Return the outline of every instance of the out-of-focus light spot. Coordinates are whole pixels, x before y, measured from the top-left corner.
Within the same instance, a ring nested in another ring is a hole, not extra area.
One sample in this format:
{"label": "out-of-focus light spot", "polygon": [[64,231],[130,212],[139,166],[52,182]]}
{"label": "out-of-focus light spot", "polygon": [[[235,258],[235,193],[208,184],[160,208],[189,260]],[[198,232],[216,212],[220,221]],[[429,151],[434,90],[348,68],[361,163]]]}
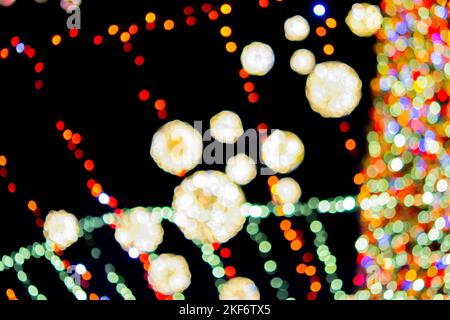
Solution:
{"label": "out-of-focus light spot", "polygon": [[346,23],[354,34],[361,37],[368,37],[374,35],[380,27],[382,23],[383,19],[382,15],[378,6],[367,3],[354,3],[352,7],[347,16],[345,20]]}
{"label": "out-of-focus light spot", "polygon": [[56,46],[58,46],[61,42],[62,39],[60,35],[54,35],[51,40],[52,44]]}
{"label": "out-of-focus light spot", "polygon": [[271,191],[274,202],[278,204],[294,203],[298,202],[301,196],[302,192],[300,187],[298,183],[294,179],[290,178],[283,178],[276,183],[271,187]]}
{"label": "out-of-focus light spot", "polygon": [[326,13],[326,9],[324,5],[320,4],[317,4],[313,7],[313,11],[316,16],[322,16]]}
{"label": "out-of-focus light spot", "polygon": [[290,66],[292,70],[301,75],[305,75],[310,73],[313,69],[315,65],[315,58],[314,54],[310,51],[306,49],[300,49],[296,51],[295,51],[292,56],[290,60]]}
{"label": "out-of-focus light spot", "polygon": [[327,55],[332,55],[334,53],[334,49],[333,45],[329,44],[326,44],[323,48],[324,53]]}
{"label": "out-of-focus light spot", "polygon": [[116,35],[118,33],[119,29],[120,28],[116,25],[111,25],[108,29],[108,33],[111,35]]}
{"label": "out-of-focus light spot", "polygon": [[87,271],[85,266],[82,264],[77,264],[75,268],[75,270],[78,274],[82,275],[86,273],[86,271]]}
{"label": "out-of-focus light spot", "polygon": [[228,26],[223,26],[220,31],[220,32],[223,37],[227,37],[231,36],[232,32],[231,28]]}
{"label": "out-of-focus light spot", "polygon": [[144,89],[139,92],[139,99],[144,102],[148,100],[150,98],[150,94],[148,90]]}
{"label": "out-of-focus light spot", "polygon": [[333,18],[330,18],[326,19],[326,24],[329,28],[334,29],[332,28],[336,28],[337,24],[336,20]]}
{"label": "out-of-focus light spot", "polygon": [[225,143],[235,143],[238,139],[244,132],[242,122],[239,116],[235,113],[231,111],[226,110],[220,112],[212,117],[210,121],[211,136],[220,142]]}
{"label": "out-of-focus light spot", "polygon": [[220,291],[219,300],[260,300],[260,294],[258,289],[253,281],[247,278],[243,277],[238,277],[227,281],[223,286]]}
{"label": "out-of-focus light spot", "polygon": [[237,46],[235,42],[231,41],[229,42],[227,42],[225,47],[227,52],[232,53],[233,53],[237,50]]}
{"label": "out-of-focus light spot", "polygon": [[284,28],[285,36],[288,40],[293,41],[301,41],[305,39],[308,35],[310,31],[310,28],[308,23],[306,19],[299,15],[296,15],[286,20],[284,24]]}
{"label": "out-of-focus light spot", "polygon": [[94,170],[94,162],[91,160],[86,160],[84,164],[84,166],[87,171],[91,171]]}
{"label": "out-of-focus light spot", "polygon": [[227,15],[231,13],[232,9],[231,5],[227,4],[223,4],[220,8],[220,11],[225,15]]}
{"label": "out-of-focus light spot", "polygon": [[233,157],[232,157],[227,161],[226,170],[226,174],[236,183],[241,185],[245,185],[249,183],[256,177],[257,173],[256,164],[254,160],[248,156],[244,154],[239,154]]}
{"label": "out-of-focus light spot", "polygon": [[168,31],[169,31],[173,29],[175,25],[174,21],[170,19],[167,19],[164,23],[164,29]]}
{"label": "out-of-focus light spot", "polygon": [[20,43],[16,46],[16,50],[18,53],[22,53],[24,51],[25,47],[26,46],[22,43]]}
{"label": "out-of-focus light spot", "polygon": [[148,23],[154,23],[156,19],[156,15],[152,12],[148,12],[150,13],[147,13],[145,17],[145,21]]}
{"label": "out-of-focus light spot", "polygon": [[120,40],[125,43],[126,42],[128,42],[130,40],[131,36],[129,32],[122,32],[120,36]]}
{"label": "out-of-focus light spot", "polygon": [[361,98],[361,93],[362,83],[358,75],[354,69],[344,63],[335,61],[331,61],[318,64],[309,75],[306,84],[306,97],[310,103],[312,110],[319,113],[324,117],[332,117],[336,118],[344,116],[351,113],[358,104]]}
{"label": "out-of-focus light spot", "polygon": [[156,291],[160,292],[167,295],[171,295],[182,292],[188,288],[191,282],[191,273],[189,269],[189,266],[186,260],[183,256],[171,254],[162,254],[151,262],[150,269],[148,273],[148,281]]}
{"label": "out-of-focus light spot", "polygon": [[272,68],[275,61],[274,53],[272,49],[269,45],[259,42],[252,42],[252,43],[244,47],[241,56],[241,62],[243,67],[248,73],[253,75],[262,76],[268,73]]}
{"label": "out-of-focus light spot", "polygon": [[325,36],[327,32],[325,28],[320,26],[321,27],[317,27],[316,30],[316,34],[321,37]]}
{"label": "out-of-focus light spot", "polygon": [[101,193],[98,198],[99,202],[104,205],[107,205],[109,202],[110,198],[107,194],[103,193]]}
{"label": "out-of-focus light spot", "polygon": [[138,249],[134,248],[130,248],[128,252],[128,254],[132,259],[136,259],[138,258],[140,254]]}
{"label": "out-of-focus light spot", "polygon": [[356,146],[356,143],[354,139],[347,139],[345,143],[345,148],[350,151],[354,150]]}
{"label": "out-of-focus light spot", "polygon": [[63,250],[70,246],[78,240],[78,220],[74,215],[62,210],[59,211],[51,211],[46,217],[43,229],[44,236],[52,245],[56,245],[58,248]]}
{"label": "out-of-focus light spot", "polygon": [[177,120],[175,120],[167,123],[158,130],[153,137],[150,152],[151,156],[158,166],[165,171],[172,174],[177,175],[184,172],[184,173],[192,169],[199,164],[202,158],[203,145],[202,136],[197,130],[187,123]]}

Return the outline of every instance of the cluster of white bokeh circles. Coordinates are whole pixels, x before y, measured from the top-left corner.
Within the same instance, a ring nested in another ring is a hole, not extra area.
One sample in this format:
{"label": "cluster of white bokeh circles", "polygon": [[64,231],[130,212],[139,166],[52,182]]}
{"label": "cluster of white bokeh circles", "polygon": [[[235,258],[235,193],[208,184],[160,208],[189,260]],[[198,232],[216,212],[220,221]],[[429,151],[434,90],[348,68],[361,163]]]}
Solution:
{"label": "cluster of white bokeh circles", "polygon": [[297,135],[289,131],[275,130],[265,139],[262,145],[262,160],[270,169],[278,173],[286,174],[296,169],[303,161],[305,151],[303,143]]}
{"label": "cluster of white bokeh circles", "polygon": [[55,211],[51,210],[46,217],[43,228],[43,232],[44,236],[53,248],[54,249],[64,250],[70,246],[78,240],[78,233],[79,231],[78,220],[75,215],[63,210]]}
{"label": "cluster of white bokeh circles", "polygon": [[260,294],[259,290],[255,284],[251,279],[244,277],[238,277],[228,280],[225,284],[224,283],[220,289],[219,300],[260,300]]}
{"label": "cluster of white bokeh circles", "polygon": [[354,3],[352,7],[347,16],[345,20],[346,23],[354,34],[361,37],[368,37],[374,35],[378,30],[381,26],[383,19],[382,15],[378,6],[367,3]]}
{"label": "cluster of white bokeh circles", "polygon": [[175,190],[173,203],[174,215],[173,220],[183,233],[186,238],[206,244],[226,242],[233,237],[242,229],[245,219],[240,210],[241,206],[245,203],[245,197],[240,187],[233,182],[227,175],[218,171],[199,171],[186,178],[182,182]]}
{"label": "cluster of white bokeh circles", "polygon": [[249,74],[258,76],[262,76],[268,73],[272,68],[274,64],[275,60],[274,52],[271,47],[267,44],[260,42],[255,41],[244,47],[244,48],[241,54],[241,62],[242,66]]}
{"label": "cluster of white bokeh circles", "polygon": [[245,154],[239,154],[235,156],[228,159],[225,172],[234,182],[240,185],[246,185],[252,181],[257,175],[256,162],[250,157]]}
{"label": "cluster of white bokeh circles", "polygon": [[202,161],[203,145],[202,135],[193,127],[188,123],[177,120],[173,120],[164,125],[154,134],[151,146],[150,154],[156,163],[162,170],[175,175],[182,175],[196,167]]}
{"label": "cluster of white bokeh circles", "polygon": [[310,29],[308,21],[303,17],[299,15],[297,15],[287,19],[284,24],[284,30],[286,39],[290,40],[291,41],[301,41],[305,39],[309,35]]}
{"label": "cluster of white bokeh circles", "polygon": [[226,110],[221,112],[220,112],[211,118],[210,123],[211,136],[218,141],[222,143],[226,143],[231,144],[235,143],[244,132],[242,122],[240,118],[236,113]]}
{"label": "cluster of white bokeh circles", "polygon": [[290,65],[292,70],[301,75],[306,75],[310,73],[314,69],[316,62],[314,54],[309,50],[305,49],[299,49],[294,52],[290,60]]}
{"label": "cluster of white bokeh circles", "polygon": [[282,178],[271,187],[272,198],[274,203],[281,205],[291,203],[293,204],[299,201],[302,193],[300,186],[294,179],[288,177],[286,178]]}
{"label": "cluster of white bokeh circles", "polygon": [[120,217],[116,225],[115,234],[115,239],[126,252],[134,248],[141,253],[155,251],[158,246],[163,240],[164,231],[161,224],[161,219],[152,214],[151,210],[141,207],[126,210]]}
{"label": "cluster of white bokeh circles", "polygon": [[361,93],[362,83],[356,71],[345,63],[334,61],[328,61],[316,65],[314,69],[307,79],[306,86],[306,96],[313,111],[317,112],[322,116],[336,118],[350,114],[357,106],[361,98]]}
{"label": "cluster of white bokeh circles", "polygon": [[148,273],[148,280],[153,289],[158,292],[168,295],[172,295],[176,293],[180,293],[189,287],[191,280],[191,274],[188,263],[183,256],[172,254],[162,254],[150,262],[150,267]]}

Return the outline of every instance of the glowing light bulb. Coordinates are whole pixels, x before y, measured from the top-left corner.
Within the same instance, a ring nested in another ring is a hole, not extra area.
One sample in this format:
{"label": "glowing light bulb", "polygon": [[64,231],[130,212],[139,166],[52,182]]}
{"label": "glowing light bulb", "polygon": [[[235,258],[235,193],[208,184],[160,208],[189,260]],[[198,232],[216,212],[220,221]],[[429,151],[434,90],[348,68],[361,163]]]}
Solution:
{"label": "glowing light bulb", "polygon": [[275,59],[274,53],[272,49],[269,45],[259,42],[252,42],[252,43],[244,47],[241,56],[241,62],[243,67],[249,74],[253,75],[262,76],[268,73],[272,69]]}
{"label": "glowing light bulb", "polygon": [[78,219],[74,215],[63,210],[57,211],[50,211],[46,218],[44,223],[43,232],[45,237],[55,249],[64,250],[70,246],[78,240],[78,230],[79,232]]}
{"label": "glowing light bulb", "polygon": [[155,134],[152,141],[150,153],[155,162],[162,170],[175,175],[181,175],[192,169],[200,163],[202,158],[203,144],[201,135],[197,130],[187,123],[178,120],[174,120],[163,125]]}
{"label": "glowing light bulb", "polygon": [[309,25],[306,19],[299,15],[297,15],[287,19],[284,24],[284,28],[285,36],[288,40],[293,41],[301,41],[303,40],[309,35],[310,29]]}
{"label": "glowing light bulb", "polygon": [[115,234],[115,239],[125,251],[130,251],[130,256],[134,257],[140,252],[154,252],[163,239],[164,231],[161,225],[160,219],[154,216],[148,209],[142,207],[138,207],[130,210],[126,210],[120,217],[116,225]]}
{"label": "glowing light bulb", "polygon": [[375,34],[381,26],[383,19],[382,15],[378,6],[367,3],[354,3],[352,7],[347,16],[345,20],[346,23],[354,34],[361,37],[369,37]]}
{"label": "glowing light bulb", "polygon": [[191,273],[189,269],[189,266],[186,260],[183,256],[172,254],[162,254],[155,259],[151,261],[148,273],[148,281],[155,290],[166,295],[171,295],[182,292],[189,287],[191,280]]}
{"label": "glowing light bulb", "polygon": [[298,73],[298,74],[305,75],[309,74],[314,69],[315,63],[315,58],[314,54],[310,51],[306,49],[300,49],[296,51],[295,51],[292,56],[290,60],[290,65],[292,70]]}
{"label": "glowing light bulb", "polygon": [[350,114],[356,108],[361,98],[361,91],[362,83],[358,75],[354,69],[343,63],[335,61],[331,61],[317,64],[312,72],[308,76],[306,84],[306,96],[311,106],[312,110],[320,114],[324,117],[338,118]]}
{"label": "glowing light bulb", "polygon": [[184,234],[186,238],[199,241],[205,244],[217,242],[222,243],[227,241],[236,235],[242,228],[245,221],[245,217],[240,210],[245,201],[245,197],[242,191],[229,177],[222,173],[217,171],[198,171],[191,176],[184,179],[182,183],[175,189],[173,205],[174,213],[174,222]]}
{"label": "glowing light bulb", "polygon": [[294,203],[298,202],[301,196],[302,192],[300,187],[298,183],[294,179],[290,178],[283,178],[271,187],[271,191],[273,198],[274,202],[281,205],[288,203]]}
{"label": "glowing light bulb", "polygon": [[288,173],[296,169],[300,165],[304,158],[304,145],[298,136],[291,132],[279,130],[274,130],[262,144],[262,160],[269,168],[276,172],[283,173],[283,174]]}
{"label": "glowing light bulb", "polygon": [[240,118],[236,113],[229,111],[222,111],[211,118],[210,122],[211,134],[214,138],[220,142],[225,143],[231,144],[236,142],[240,136],[244,133],[242,122]]}
{"label": "glowing light bulb", "polygon": [[254,282],[250,279],[243,277],[237,277],[229,280],[225,283],[221,289],[219,297],[220,300],[260,300],[260,294],[258,289]]}
{"label": "glowing light bulb", "polygon": [[254,160],[248,156],[244,154],[239,154],[230,158],[227,162],[226,170],[226,174],[235,182],[240,185],[245,185],[251,182],[257,175],[256,164]]}

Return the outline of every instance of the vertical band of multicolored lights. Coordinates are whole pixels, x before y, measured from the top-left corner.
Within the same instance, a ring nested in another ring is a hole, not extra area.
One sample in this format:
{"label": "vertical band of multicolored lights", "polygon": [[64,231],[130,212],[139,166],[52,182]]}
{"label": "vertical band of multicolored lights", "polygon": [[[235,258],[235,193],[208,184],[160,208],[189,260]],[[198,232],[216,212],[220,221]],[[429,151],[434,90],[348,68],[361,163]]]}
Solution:
{"label": "vertical band of multicolored lights", "polygon": [[450,38],[448,23],[449,4],[445,0],[401,1],[383,0],[380,5],[384,16],[383,27],[377,32],[377,76],[370,84],[374,95],[374,106],[370,113],[372,127],[367,136],[369,153],[362,171],[354,180],[362,183],[358,200],[361,209],[360,218],[363,233],[356,242],[360,272],[354,279],[354,284],[362,288],[356,294],[357,299],[447,299],[450,286],[450,265],[449,206],[450,191],[448,187],[450,173],[449,140],[450,132],[449,109],[450,80]]}

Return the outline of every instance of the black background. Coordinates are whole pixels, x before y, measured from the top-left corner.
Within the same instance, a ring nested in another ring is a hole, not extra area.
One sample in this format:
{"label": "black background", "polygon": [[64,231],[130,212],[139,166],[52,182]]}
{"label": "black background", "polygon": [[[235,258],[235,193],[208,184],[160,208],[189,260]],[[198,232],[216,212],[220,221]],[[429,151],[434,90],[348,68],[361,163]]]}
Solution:
{"label": "black background", "polygon": [[[366,151],[365,136],[371,99],[369,83],[375,74],[374,38],[359,38],[351,33],[344,20],[354,1],[324,1],[328,11],[324,17],[316,17],[312,11],[314,1],[272,1],[268,9],[259,8],[257,0],[231,1],[233,12],[213,23],[200,11],[200,1],[84,1],[81,7],[82,25],[77,39],[68,38],[66,26],[67,15],[55,0],[40,5],[30,0],[18,0],[12,7],[0,9],[0,48],[7,46],[14,35],[36,48],[38,58],[32,60],[12,52],[7,60],[0,60],[0,154],[7,155],[9,176],[18,186],[17,194],[8,194],[5,180],[0,180],[0,253],[5,254],[36,241],[43,242],[42,230],[35,227],[33,215],[26,209],[28,199],[35,199],[44,213],[54,209],[64,209],[80,217],[105,213],[109,210],[91,197],[85,181],[89,178],[81,163],[71,155],[55,126],[56,121],[63,119],[69,128],[83,135],[81,147],[96,164],[94,175],[107,192],[119,199],[119,207],[148,206],[170,206],[174,187],[180,183],[180,178],[169,175],[158,168],[148,154],[152,135],[165,121],[159,120],[152,105],[137,100],[140,89],[149,89],[153,98],[165,98],[168,104],[169,120],[178,119],[189,122],[202,119],[205,123],[218,111],[229,109],[240,115],[246,128],[256,127],[262,121],[271,127],[293,131],[304,141],[306,152],[305,162],[291,175],[301,184],[304,201],[314,196],[324,198],[359,193],[352,178],[360,169],[362,159]],[[337,60],[347,63],[357,71],[363,83],[363,97],[357,109],[349,116],[342,119],[325,119],[311,110],[304,94],[306,77],[297,75],[289,68],[289,58],[294,51],[301,48],[312,49],[318,62]],[[84,263],[93,274],[90,290],[113,299],[120,298],[104,277],[103,264],[112,261],[138,299],[155,299],[148,288],[139,262],[130,259],[113,239],[113,230],[104,228],[93,235],[103,253],[99,263],[90,258],[88,247],[81,240],[63,255],[73,263]],[[247,102],[238,73],[240,67],[239,52],[231,55],[224,51],[225,40],[218,33],[223,24],[232,26],[234,39],[240,47],[253,41],[261,41],[271,45],[276,55],[276,64],[268,76],[252,78],[261,101],[254,105]],[[269,218],[260,225],[273,245],[273,257],[279,264],[279,275],[290,282],[289,294],[302,301],[308,291],[309,279],[294,272],[302,253],[314,251],[311,232],[303,218],[294,219],[294,226],[304,231],[306,243],[300,252],[293,253],[278,227],[279,219]],[[352,280],[356,267],[355,241],[359,233],[357,213],[319,216],[329,235],[328,244],[337,258],[338,274],[344,281],[346,292],[353,290]],[[209,266],[201,260],[201,252],[172,225],[164,221],[165,237],[157,253],[172,252],[186,256],[193,275],[191,287],[185,291],[186,298],[213,299],[217,296]],[[235,265],[238,274],[252,278],[261,290],[262,298],[275,299],[276,291],[271,288],[255,243],[249,239],[244,230],[228,243],[234,255],[225,263]],[[176,18],[175,30],[166,33],[160,25],[153,32],[142,30],[132,39],[133,53],[124,53],[121,42],[106,35],[101,46],[92,45],[93,35],[105,35],[109,25],[116,24],[124,28],[135,22],[143,30],[147,11],[155,11],[159,16]],[[49,299],[73,299],[47,261],[32,261],[24,265],[32,281]],[[304,42],[289,42],[284,38],[283,21],[296,14],[302,14],[311,24],[311,35]],[[266,203],[269,199],[266,177],[259,177],[243,188],[249,202]],[[4,292],[11,286],[21,299],[27,296],[12,271],[0,273],[0,300],[6,299]],[[35,73],[33,69],[35,61],[44,61],[44,90],[34,91]],[[337,20],[339,26],[320,39],[313,31],[331,16]],[[199,22],[193,27],[186,27],[182,8],[193,4]],[[318,267],[323,287],[318,299],[330,299],[321,262],[316,258],[312,262]],[[350,154],[344,147],[345,140],[351,137],[357,141],[357,152]],[[330,57],[323,55],[322,48],[326,42],[335,45],[335,53]],[[146,58],[143,68],[136,68],[132,59],[138,52]],[[57,33],[63,36],[63,44],[55,48],[50,43],[51,36]],[[341,133],[338,126],[344,120],[351,124],[349,133]],[[221,166],[201,166],[196,169],[225,169]]]}

